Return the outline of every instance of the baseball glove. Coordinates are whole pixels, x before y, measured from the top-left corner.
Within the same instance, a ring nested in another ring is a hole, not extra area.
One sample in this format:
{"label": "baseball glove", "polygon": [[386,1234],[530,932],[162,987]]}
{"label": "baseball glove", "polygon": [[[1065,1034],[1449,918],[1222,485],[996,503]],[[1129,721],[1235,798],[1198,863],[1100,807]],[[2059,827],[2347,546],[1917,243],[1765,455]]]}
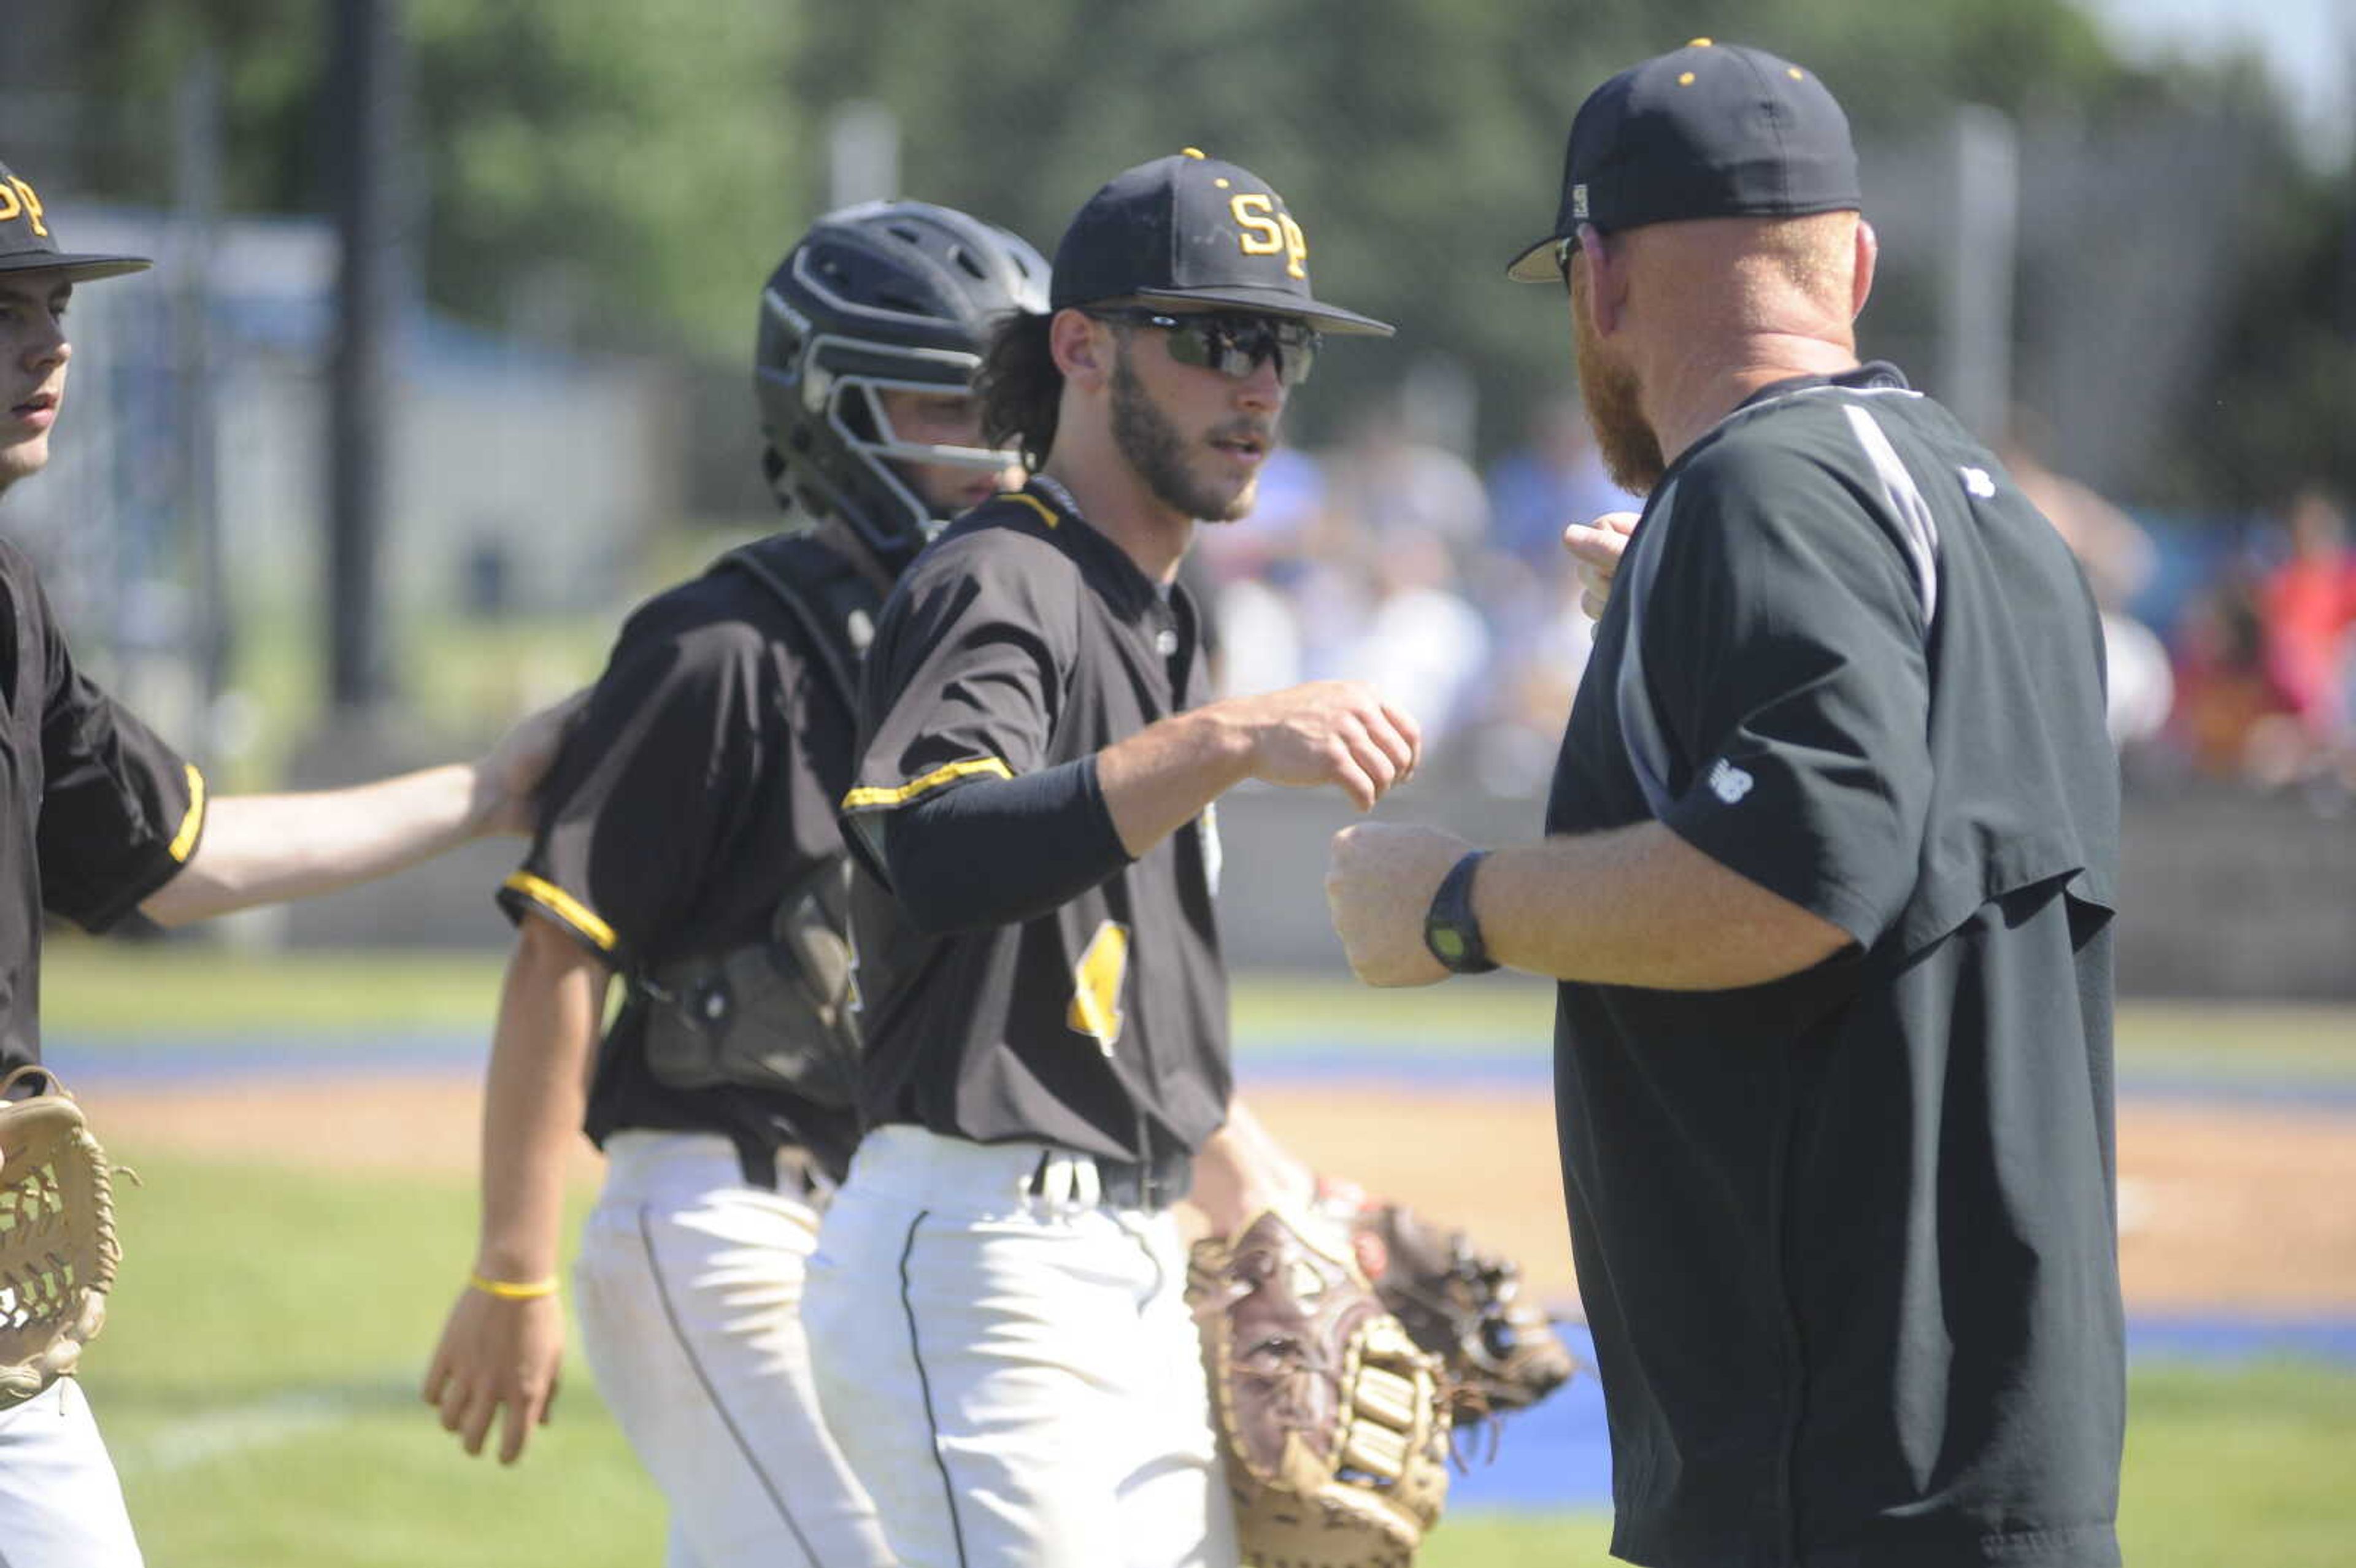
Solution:
{"label": "baseball glove", "polygon": [[1188,1294],[1200,1328],[1211,1397],[1235,1510],[1242,1561],[1252,1568],[1405,1568],[1442,1509],[1448,1481],[1448,1405],[1437,1360],[1419,1349],[1380,1304],[1344,1248],[1272,1211],[1261,1214],[1230,1238],[1201,1240],[1192,1251]]}
{"label": "baseball glove", "polygon": [[1382,1304],[1398,1317],[1417,1345],[1440,1360],[1456,1430],[1468,1432],[1484,1418],[1527,1408],[1567,1382],[1577,1371],[1578,1360],[1551,1328],[1544,1311],[1521,1293],[1518,1266],[1508,1259],[1478,1251],[1465,1232],[1435,1224],[1402,1204],[1373,1202],[1347,1183],[1322,1182],[1318,1206],[1322,1213],[1347,1225],[1359,1267],[1371,1281]]}
{"label": "baseball glove", "polygon": [[[84,1345],[99,1334],[121,1254],[113,1221],[111,1176],[106,1157],[74,1099],[38,1067],[20,1067],[0,1082],[0,1410],[23,1403],[74,1370]],[[43,1074],[42,1092],[20,1101],[5,1098],[16,1082],[34,1072]]]}

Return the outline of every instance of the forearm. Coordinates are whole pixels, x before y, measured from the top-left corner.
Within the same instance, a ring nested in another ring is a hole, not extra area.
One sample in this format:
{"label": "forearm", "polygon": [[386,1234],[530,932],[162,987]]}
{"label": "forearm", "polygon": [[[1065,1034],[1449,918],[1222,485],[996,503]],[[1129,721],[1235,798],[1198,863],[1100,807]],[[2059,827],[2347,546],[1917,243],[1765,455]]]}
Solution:
{"label": "forearm", "polygon": [[1035,919],[1117,874],[1130,860],[1109,819],[1096,777],[1097,759],[1090,758],[1010,779],[988,777],[900,807],[884,822],[883,844],[894,895],[911,925],[928,935],[1014,924]]}
{"label": "forearm", "polygon": [[1676,990],[1720,990],[1766,983],[1812,966],[1850,944],[1847,932],[1721,865],[1657,823],[1644,824],[1498,850],[1483,861],[1474,879],[1472,907],[1490,956],[1511,967],[1558,979]]}
{"label": "forearm", "polygon": [[1251,741],[1243,728],[1233,721],[1226,703],[1214,703],[1157,722],[1104,750],[1098,758],[1098,777],[1108,810],[1123,846],[1132,857],[1140,856],[1195,816],[1220,795],[1250,774]]}
{"label": "forearm", "polygon": [[170,927],[258,904],[313,895],[396,872],[483,832],[494,798],[479,767],[468,764],[447,764],[360,786],[309,793],[223,797],[210,803],[198,848],[186,867],[140,907],[150,918]]}
{"label": "forearm", "polygon": [[481,1227],[474,1272],[489,1280],[526,1284],[550,1278],[557,1268],[567,1158],[584,1118],[588,1065],[599,1031],[610,972],[564,934],[541,920],[525,920],[504,981],[486,1087],[481,1139]]}
{"label": "forearm", "polygon": [[1283,1147],[1240,1100],[1231,1103],[1227,1122],[1207,1139],[1196,1156],[1190,1201],[1202,1211],[1215,1234],[1229,1235],[1264,1210],[1279,1207],[1297,1210],[1315,1196],[1315,1177],[1311,1168]]}

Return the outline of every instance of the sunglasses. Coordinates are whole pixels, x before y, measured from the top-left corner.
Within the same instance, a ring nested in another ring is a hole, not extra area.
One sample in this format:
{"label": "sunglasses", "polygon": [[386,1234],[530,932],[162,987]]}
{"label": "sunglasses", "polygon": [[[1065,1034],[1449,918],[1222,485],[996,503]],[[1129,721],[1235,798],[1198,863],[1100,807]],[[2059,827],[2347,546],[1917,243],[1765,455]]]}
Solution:
{"label": "sunglasses", "polygon": [[1290,388],[1307,380],[1323,335],[1300,320],[1255,315],[1211,314],[1172,315],[1143,308],[1091,311],[1095,316],[1151,326],[1167,332],[1170,356],[1178,362],[1215,370],[1230,379],[1246,379],[1261,362],[1275,361],[1280,384]]}

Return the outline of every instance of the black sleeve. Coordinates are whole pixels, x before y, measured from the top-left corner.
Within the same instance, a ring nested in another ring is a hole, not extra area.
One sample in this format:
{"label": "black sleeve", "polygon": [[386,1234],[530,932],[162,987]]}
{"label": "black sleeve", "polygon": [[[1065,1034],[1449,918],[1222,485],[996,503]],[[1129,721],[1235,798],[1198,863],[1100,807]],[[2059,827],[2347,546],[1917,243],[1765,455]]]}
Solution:
{"label": "black sleeve", "polygon": [[1871,944],[1903,906],[1915,881],[1931,792],[1925,626],[1912,565],[1893,532],[1819,460],[1754,442],[1708,453],[1678,480],[1659,577],[1645,602],[1644,657],[1662,715],[1691,773],[1663,822],[1714,859]]}
{"label": "black sleeve", "polygon": [[1102,795],[1094,755],[1011,779],[985,778],[917,799],[888,817],[883,835],[884,859],[896,901],[912,926],[927,936],[1017,923],[1041,916],[1114,876],[1130,862]]}
{"label": "black sleeve", "polygon": [[[860,756],[842,807],[852,841],[877,872],[889,880],[893,854],[880,850],[886,823],[915,803],[984,780],[1011,781],[1044,766],[1077,645],[1079,575],[1060,549],[1011,529],[991,528],[946,539],[919,559],[888,602],[865,668]],[[992,858],[991,813],[936,818],[927,851],[970,862]],[[1063,820],[1076,840],[1098,838],[1104,827],[1101,795],[1081,791],[1055,795],[1072,815]],[[1046,797],[1018,796],[1028,816]]]}
{"label": "black sleeve", "polygon": [[44,908],[95,932],[108,930],[177,874],[197,849],[205,819],[205,783],[198,770],[79,671],[44,599],[35,612],[44,634],[45,699],[41,733],[46,784],[39,810],[37,849]]}
{"label": "black sleeve", "polygon": [[530,851],[499,891],[499,905],[514,920],[530,912],[552,921],[617,969],[636,969],[691,916],[707,877],[748,811],[750,782],[762,776],[762,639],[750,626],[727,621],[683,624],[659,601],[627,624],[581,718],[572,728],[541,790],[540,820]]}

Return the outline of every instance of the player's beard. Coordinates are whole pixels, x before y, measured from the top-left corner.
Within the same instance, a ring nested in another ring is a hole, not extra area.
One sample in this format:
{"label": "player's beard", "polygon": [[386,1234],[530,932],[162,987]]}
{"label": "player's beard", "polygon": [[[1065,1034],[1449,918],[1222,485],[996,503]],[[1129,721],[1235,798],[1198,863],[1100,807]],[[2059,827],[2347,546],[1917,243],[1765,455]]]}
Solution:
{"label": "player's beard", "polygon": [[1570,280],[1576,366],[1584,406],[1607,472],[1613,482],[1634,496],[1647,496],[1665,473],[1665,464],[1657,437],[1643,413],[1639,384],[1632,368],[1610,354],[1590,326],[1583,268],[1575,268]]}
{"label": "player's beard", "polygon": [[[1131,367],[1129,345],[1124,340],[1117,351],[1110,383],[1111,432],[1118,450],[1158,500],[1188,517],[1209,522],[1232,521],[1249,514],[1256,501],[1257,474],[1230,493],[1189,471],[1186,460],[1187,443],[1175,424],[1154,403]],[[1248,420],[1236,421],[1238,433],[1247,428],[1272,446],[1273,432],[1262,423]]]}

